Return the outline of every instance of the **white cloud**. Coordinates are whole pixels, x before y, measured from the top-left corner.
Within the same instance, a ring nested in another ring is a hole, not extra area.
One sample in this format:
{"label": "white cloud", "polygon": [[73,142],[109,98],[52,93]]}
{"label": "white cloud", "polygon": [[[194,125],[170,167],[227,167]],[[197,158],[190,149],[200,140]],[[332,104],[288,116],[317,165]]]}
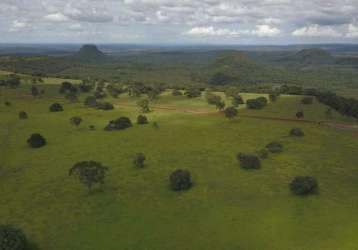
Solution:
{"label": "white cloud", "polygon": [[192,36],[215,36],[224,38],[227,37],[237,37],[245,33],[248,33],[245,31],[240,31],[232,30],[224,28],[214,28],[213,26],[210,26],[206,27],[194,27],[188,31],[184,33],[184,34]]}
{"label": "white cloud", "polygon": [[256,30],[253,31],[252,34],[257,36],[260,37],[271,37],[278,36],[281,32],[278,28],[274,27],[273,27],[269,25],[263,24],[265,25],[258,25],[256,26]]}
{"label": "white cloud", "polygon": [[14,32],[22,30],[30,29],[32,27],[31,24],[25,21],[14,20],[12,23],[12,25],[9,31]]}
{"label": "white cloud", "polygon": [[347,31],[346,37],[351,38],[357,38],[358,36],[358,26],[352,25],[354,24],[349,24],[348,29],[348,33]]}
{"label": "white cloud", "polygon": [[44,19],[48,21],[55,22],[62,22],[70,20],[68,18],[68,17],[63,14],[59,12],[55,13],[49,14],[45,16],[44,15]]}
{"label": "white cloud", "polygon": [[83,31],[84,29],[82,25],[78,23],[74,24],[71,24],[68,28],[73,31]]}
{"label": "white cloud", "polygon": [[293,36],[302,37],[339,37],[343,35],[330,26],[322,26],[315,24],[313,25],[312,25],[304,27],[297,29],[294,31],[292,33]]}

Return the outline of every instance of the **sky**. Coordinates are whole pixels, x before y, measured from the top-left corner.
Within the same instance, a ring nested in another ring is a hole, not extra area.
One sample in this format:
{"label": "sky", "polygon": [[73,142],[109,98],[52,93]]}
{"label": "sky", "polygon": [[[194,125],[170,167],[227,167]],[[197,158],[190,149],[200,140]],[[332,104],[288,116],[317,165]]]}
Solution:
{"label": "sky", "polygon": [[358,43],[358,0],[199,0],[0,0],[0,43],[125,43],[148,44],[285,44],[310,43]]}

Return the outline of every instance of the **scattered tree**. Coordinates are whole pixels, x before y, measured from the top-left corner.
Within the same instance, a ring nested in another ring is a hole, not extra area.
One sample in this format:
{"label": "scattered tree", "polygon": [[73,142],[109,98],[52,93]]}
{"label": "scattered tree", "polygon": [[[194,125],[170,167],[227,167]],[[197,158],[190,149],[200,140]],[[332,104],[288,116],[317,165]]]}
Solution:
{"label": "scattered tree", "polygon": [[187,89],[186,90],[184,94],[189,98],[196,98],[201,96],[201,92],[200,89],[192,87],[191,87]]}
{"label": "scattered tree", "polygon": [[5,106],[10,107],[12,105],[11,102],[7,101],[5,101],[4,104]]}
{"label": "scattered tree", "polygon": [[247,100],[246,103],[248,108],[251,109],[260,109],[264,108],[267,104],[268,102],[266,98],[264,97],[257,97],[259,98]]}
{"label": "scattered tree", "polygon": [[108,170],[108,168],[104,166],[100,163],[95,161],[83,161],[75,164],[69,171],[69,176],[74,176],[78,177],[79,181],[86,186],[87,186],[88,190],[91,191],[94,184],[99,184],[101,187],[104,183],[105,175]]}
{"label": "scattered tree", "polygon": [[35,148],[39,148],[45,146],[46,144],[47,143],[45,138],[41,135],[37,133],[34,134],[33,133],[27,141],[27,143],[28,143],[30,147]]}
{"label": "scattered tree", "polygon": [[28,243],[25,234],[19,229],[11,225],[0,225],[0,249],[3,250],[27,250],[28,248]]}
{"label": "scattered tree", "polygon": [[39,96],[40,93],[36,85],[35,87],[34,84],[31,88],[31,94],[34,98],[35,97]]}
{"label": "scattered tree", "polygon": [[89,128],[89,129],[93,131],[94,129],[95,131],[95,126],[94,125],[90,125]]}
{"label": "scattered tree", "polygon": [[174,191],[181,191],[190,189],[192,186],[192,182],[191,175],[189,171],[185,170],[178,169],[171,174],[169,178],[170,184],[171,189]]}
{"label": "scattered tree", "polygon": [[283,145],[281,143],[277,142],[273,142],[269,143],[267,146],[266,144],[266,149],[271,153],[279,153],[283,151]]}
{"label": "scattered tree", "polygon": [[270,102],[276,102],[278,98],[279,95],[276,93],[271,93],[270,95],[269,93],[269,98]]}
{"label": "scattered tree", "polygon": [[172,95],[175,96],[182,96],[183,94],[180,90],[176,89],[175,89],[172,91]]}
{"label": "scattered tree", "polygon": [[146,116],[142,115],[139,115],[137,118],[137,124],[141,125],[146,124],[148,124],[148,120]]}
{"label": "scattered tree", "polygon": [[305,118],[304,117],[304,112],[302,111],[298,111],[296,114],[296,118],[299,119]]}
{"label": "scattered tree", "polygon": [[84,102],[84,105],[90,107],[96,107],[97,105],[97,99],[93,96],[90,96],[86,97],[86,98]]}
{"label": "scattered tree", "polygon": [[261,163],[259,158],[255,155],[239,153],[237,156],[238,161],[239,160],[241,168],[246,169],[257,169],[261,168]]}
{"label": "scattered tree", "polygon": [[292,136],[299,137],[303,137],[304,135],[304,131],[303,133],[302,129],[298,128],[294,128],[290,130],[290,135]]}
{"label": "scattered tree", "polygon": [[262,159],[267,159],[269,154],[268,150],[266,149],[262,149],[257,152],[259,158]]}
{"label": "scattered tree", "polygon": [[307,176],[298,176],[297,178],[296,176],[290,184],[290,188],[293,193],[297,195],[307,195],[316,193],[318,189],[318,184],[317,180],[313,177]]}
{"label": "scattered tree", "polygon": [[126,117],[121,117],[115,120],[110,121],[108,125],[105,128],[106,131],[119,130],[123,130],[132,127],[132,124],[130,119]]}
{"label": "scattered tree", "polygon": [[82,122],[82,118],[78,116],[73,116],[75,117],[70,118],[70,123],[74,126],[78,127],[81,123]]}
{"label": "scattered tree", "polygon": [[142,168],[144,167],[144,163],[146,159],[145,155],[142,153],[137,153],[134,157],[133,162],[136,167]]}
{"label": "scattered tree", "polygon": [[19,111],[19,119],[28,119],[28,115],[25,111],[21,111],[20,113]]}
{"label": "scattered tree", "polygon": [[244,104],[244,101],[241,95],[237,95],[233,97],[232,104],[234,107],[238,107],[239,105]]}
{"label": "scattered tree", "polygon": [[59,112],[63,111],[63,109],[62,105],[58,103],[55,103],[51,105],[49,109],[51,113],[52,112]]}
{"label": "scattered tree", "polygon": [[238,115],[238,110],[234,107],[229,107],[225,109],[224,112],[225,116],[230,119],[232,119]]}
{"label": "scattered tree", "polygon": [[138,101],[137,104],[140,108],[141,110],[141,112],[145,113],[149,113],[150,111],[149,104],[149,100],[147,99],[142,99]]}
{"label": "scattered tree", "polygon": [[112,110],[114,109],[114,105],[112,103],[106,102],[97,102],[96,108],[102,110],[109,111],[107,110]]}

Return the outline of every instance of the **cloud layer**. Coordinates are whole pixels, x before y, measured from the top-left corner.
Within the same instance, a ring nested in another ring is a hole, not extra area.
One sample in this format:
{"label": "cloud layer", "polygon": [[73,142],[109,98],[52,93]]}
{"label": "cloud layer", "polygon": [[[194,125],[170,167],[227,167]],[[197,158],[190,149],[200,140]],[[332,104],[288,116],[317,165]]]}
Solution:
{"label": "cloud layer", "polygon": [[234,43],[281,43],[304,42],[358,42],[358,1],[354,0],[226,0],[219,1],[212,0],[87,0],[0,0],[0,30],[5,36],[0,37],[0,42],[114,42],[183,43],[211,42]]}

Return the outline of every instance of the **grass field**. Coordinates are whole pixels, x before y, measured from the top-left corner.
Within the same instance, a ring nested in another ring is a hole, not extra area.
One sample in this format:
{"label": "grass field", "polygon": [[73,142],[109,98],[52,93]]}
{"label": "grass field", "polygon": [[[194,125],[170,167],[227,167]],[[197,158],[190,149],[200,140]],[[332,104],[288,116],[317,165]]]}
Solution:
{"label": "grass field", "polygon": [[[120,96],[113,111],[102,111],[86,108],[81,103],[71,104],[63,99],[58,99],[49,86],[43,99],[34,99],[26,94],[30,92],[24,87],[19,90],[2,90],[0,97],[0,223],[10,223],[22,228],[31,240],[42,250],[109,250],[128,249],[133,250],[186,249],[190,250],[225,249],[231,250],[246,249],[297,249],[318,250],[357,249],[358,241],[356,234],[358,227],[358,140],[355,134],[311,124],[251,119],[239,116],[246,114],[287,118],[293,118],[298,109],[304,109],[307,119],[324,120],[326,107],[318,103],[302,107],[300,103],[301,97],[284,96],[261,111],[240,109],[238,118],[230,121],[222,115],[213,115],[214,108],[207,105],[203,99],[189,99],[165,94],[153,105],[175,107],[179,110],[157,110],[147,115],[149,120],[158,122],[159,130],[150,125],[137,125],[125,131],[107,132],[103,130],[108,121],[123,116],[128,116],[134,121],[139,112],[135,105],[136,99]],[[68,176],[68,170],[74,163],[85,160],[97,160],[110,168],[103,191],[91,194],[76,180]],[[262,169],[255,171],[246,171],[241,169],[235,157],[238,152],[255,152],[274,140],[282,142],[285,150],[263,161]],[[291,194],[288,185],[296,175],[313,175],[319,180],[319,195],[307,197],[298,197]],[[187,192],[175,193],[168,188],[168,175],[178,167],[192,171],[194,187]],[[40,149],[30,149],[26,143],[27,138],[37,131],[46,137],[49,144]],[[132,156],[141,151],[147,156],[146,168],[136,169],[132,163]],[[307,136],[299,139],[288,137],[288,131],[294,127],[301,127]],[[61,113],[50,113],[47,107],[55,101],[63,104],[65,111]],[[81,116],[84,120],[78,129],[70,125],[69,118],[75,115]],[[209,110],[208,114],[193,114],[180,112],[185,109]],[[23,110],[29,113],[29,120],[18,120],[18,112]],[[341,122],[354,122],[335,113],[332,119]],[[5,99],[13,102],[11,107],[3,106]],[[96,131],[89,131],[88,125],[96,125]],[[258,95],[252,94],[243,94],[246,99]]]}

